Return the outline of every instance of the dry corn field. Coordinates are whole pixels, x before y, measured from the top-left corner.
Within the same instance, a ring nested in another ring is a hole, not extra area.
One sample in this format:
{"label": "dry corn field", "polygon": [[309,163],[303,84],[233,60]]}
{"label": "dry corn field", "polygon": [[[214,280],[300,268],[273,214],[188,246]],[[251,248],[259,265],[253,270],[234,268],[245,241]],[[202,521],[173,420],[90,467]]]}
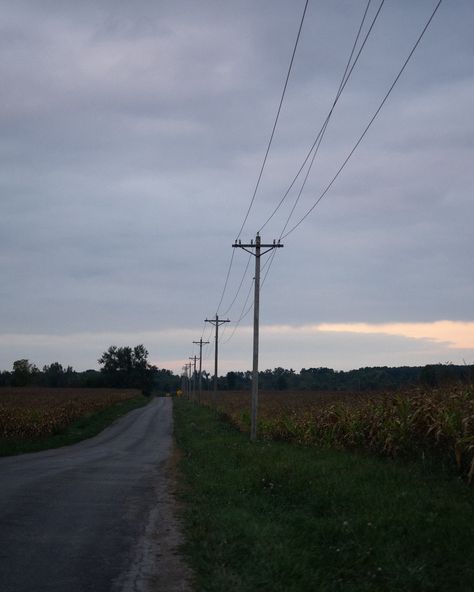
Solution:
{"label": "dry corn field", "polygon": [[[470,483],[474,480],[474,388],[470,386],[453,386],[445,389],[415,389],[394,394],[382,393],[367,395],[349,393],[287,392],[261,392],[259,396],[259,433],[261,437],[307,445],[328,446],[337,448],[366,450],[392,457],[418,458],[428,454],[453,459],[461,473],[467,476]],[[218,393],[218,411],[241,430],[249,430],[250,393],[233,391]],[[212,396],[206,393],[203,397],[203,403],[212,405]]]}
{"label": "dry corn field", "polygon": [[101,410],[118,402],[127,400],[140,396],[140,391],[132,389],[125,390],[113,389],[94,389],[90,388],[80,389],[67,388],[61,389],[0,387],[0,438],[6,440],[17,440],[32,439],[51,435],[61,430],[80,418]]}

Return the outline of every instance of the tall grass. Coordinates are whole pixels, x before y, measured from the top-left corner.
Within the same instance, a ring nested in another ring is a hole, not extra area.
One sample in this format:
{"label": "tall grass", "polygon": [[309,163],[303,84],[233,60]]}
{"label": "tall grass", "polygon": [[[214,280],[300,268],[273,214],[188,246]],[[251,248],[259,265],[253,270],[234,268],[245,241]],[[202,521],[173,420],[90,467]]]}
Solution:
{"label": "tall grass", "polygon": [[[395,394],[379,394],[370,396],[328,395],[321,397],[314,393],[266,393],[262,396],[260,409],[259,432],[263,438],[335,448],[364,450],[391,457],[413,458],[427,455],[440,459],[449,459],[471,483],[474,478],[474,388],[464,386],[453,386],[445,389],[416,389]],[[219,398],[219,411],[241,429],[248,430],[248,397],[222,394]]]}

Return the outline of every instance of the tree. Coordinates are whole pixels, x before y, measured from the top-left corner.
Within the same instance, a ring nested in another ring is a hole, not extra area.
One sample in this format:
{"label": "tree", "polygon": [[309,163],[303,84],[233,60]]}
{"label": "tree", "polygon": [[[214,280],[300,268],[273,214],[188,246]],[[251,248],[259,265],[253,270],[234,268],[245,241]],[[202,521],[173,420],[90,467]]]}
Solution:
{"label": "tree", "polygon": [[148,363],[148,352],[143,345],[138,345],[133,348],[128,346],[120,347],[113,345],[99,358],[98,363],[102,366],[101,371],[108,379],[113,387],[124,388],[128,387],[139,388],[146,394],[150,394],[153,384],[154,376],[158,369]]}
{"label": "tree", "polygon": [[437,387],[438,383],[435,367],[432,365],[425,365],[422,369],[420,373],[420,381],[422,385],[430,387]]}
{"label": "tree", "polygon": [[13,386],[25,386],[30,383],[32,375],[35,373],[36,367],[30,364],[28,359],[21,359],[13,362],[12,382]]}
{"label": "tree", "polygon": [[43,373],[42,382],[45,386],[52,387],[63,387],[71,385],[74,372],[73,368],[69,365],[65,370],[61,364],[57,362],[53,362],[52,364],[43,366]]}
{"label": "tree", "polygon": [[11,385],[12,377],[12,373],[7,371],[4,371],[0,372],[0,386],[9,386]]}

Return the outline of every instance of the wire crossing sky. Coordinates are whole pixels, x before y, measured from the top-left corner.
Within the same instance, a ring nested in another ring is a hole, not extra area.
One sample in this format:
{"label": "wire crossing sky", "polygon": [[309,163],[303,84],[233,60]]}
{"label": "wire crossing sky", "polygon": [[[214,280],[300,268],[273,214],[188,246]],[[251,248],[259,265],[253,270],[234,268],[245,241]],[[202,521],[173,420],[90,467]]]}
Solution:
{"label": "wire crossing sky", "polygon": [[[359,138],[328,185],[310,208],[290,229],[286,231],[304,189],[332,114],[341,94],[345,87],[371,32],[384,3],[382,0],[362,43],[355,59],[351,66],[352,60],[371,1],[369,0],[366,7],[337,92],[331,108],[312,146],[297,173],[283,197],[259,230],[259,234],[278,210],[305,166],[311,154],[311,159],[299,191],[281,232],[280,232],[278,240],[283,240],[297,229],[326,195],[364,138],[373,123],[379,114],[400,78],[426,32],[441,4],[442,0],[439,0],[395,78],[372,117]],[[246,311],[241,313],[235,325],[233,332],[226,343],[232,338],[238,325],[249,313],[253,306],[252,304]],[[266,263],[267,267],[262,284],[264,284],[275,256],[275,251]],[[231,269],[230,265],[226,278],[225,287],[227,285]],[[240,283],[237,294],[240,290],[245,273]],[[244,304],[244,309],[246,308],[249,294]],[[244,223],[247,219],[250,209],[249,207]],[[268,149],[264,162],[264,165],[268,154]],[[275,127],[272,132],[272,139]]]}

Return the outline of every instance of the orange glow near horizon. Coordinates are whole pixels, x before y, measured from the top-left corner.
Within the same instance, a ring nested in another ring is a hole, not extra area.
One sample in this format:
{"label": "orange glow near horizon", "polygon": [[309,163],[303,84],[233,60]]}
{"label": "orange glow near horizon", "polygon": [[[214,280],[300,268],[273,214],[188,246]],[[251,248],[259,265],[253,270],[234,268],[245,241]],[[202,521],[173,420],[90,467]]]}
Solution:
{"label": "orange glow near horizon", "polygon": [[358,323],[325,323],[313,326],[317,331],[368,334],[381,334],[408,337],[414,339],[426,339],[446,343],[450,349],[467,349],[474,348],[474,322],[455,321],[443,320],[441,321],[418,323],[384,323],[380,324]]}

